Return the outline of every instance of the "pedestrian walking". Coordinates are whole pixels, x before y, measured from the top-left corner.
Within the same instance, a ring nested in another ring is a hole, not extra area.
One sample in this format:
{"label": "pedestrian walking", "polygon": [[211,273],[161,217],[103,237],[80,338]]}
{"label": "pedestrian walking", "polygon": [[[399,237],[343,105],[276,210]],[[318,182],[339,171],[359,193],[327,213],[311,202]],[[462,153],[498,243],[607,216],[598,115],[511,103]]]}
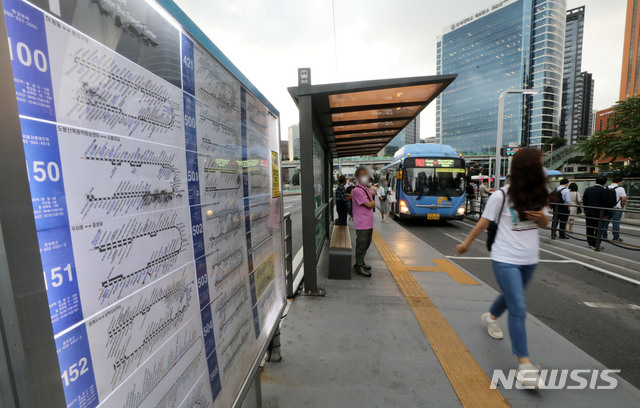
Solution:
{"label": "pedestrian walking", "polygon": [[570,183],[568,187],[570,192],[570,211],[569,215],[568,228],[569,232],[573,232],[573,228],[577,215],[582,214],[582,209],[579,207],[582,202],[582,198],[578,190],[578,187],[576,183]]}
{"label": "pedestrian walking", "polygon": [[356,258],[356,262],[354,266],[356,273],[366,277],[371,277],[371,267],[365,263],[365,255],[371,243],[373,228],[373,210],[375,206],[375,202],[371,194],[367,185],[370,179],[368,170],[364,167],[357,167],[355,174],[358,184],[352,189],[352,206],[354,225],[356,232],[356,247],[355,252]]}
{"label": "pedestrian walking", "polygon": [[583,195],[584,210],[586,221],[586,234],[589,247],[594,250],[603,249],[603,247],[598,248],[597,243],[598,237],[601,236],[601,231],[599,228],[600,219],[608,216],[608,211],[602,209],[609,207],[609,191],[604,187],[607,180],[607,176],[599,176],[595,179],[596,184],[586,189]]}
{"label": "pedestrian walking", "polygon": [[345,189],[346,181],[346,177],[342,174],[338,179],[338,185],[335,191],[336,210],[338,214],[338,219],[335,223],[335,225],[343,226],[347,226],[348,204],[348,200],[350,200],[350,195],[347,194]]}
{"label": "pedestrian walking", "polygon": [[382,219],[384,223],[386,217],[386,223],[389,224],[390,205],[391,201],[391,197],[393,193],[386,180],[383,180],[381,185],[378,191],[378,197],[380,204],[380,210],[382,214]]}
{"label": "pedestrian walking", "polygon": [[[602,238],[606,240],[608,239],[608,231],[609,221],[612,221],[612,227],[613,241],[621,243],[624,241],[620,237],[620,223],[623,214],[622,209],[626,207],[627,197],[626,192],[621,183],[623,179],[622,176],[617,175],[613,177],[612,182],[608,187],[610,190],[615,192],[613,209],[610,211],[609,216],[603,223]],[[609,192],[610,196],[613,196],[613,193]]]}
{"label": "pedestrian walking", "polygon": [[468,204],[468,212],[475,212],[476,191],[474,187],[476,185],[469,179],[471,178],[467,178],[467,186],[465,191]]}
{"label": "pedestrian walking", "polygon": [[556,239],[559,231],[559,239],[570,239],[566,234],[566,226],[570,212],[569,204],[571,204],[570,191],[568,187],[569,181],[566,177],[560,181],[560,185],[550,194],[549,200],[553,211],[553,216],[551,232],[551,239]]}
{"label": "pedestrian walking", "polygon": [[[373,177],[369,176],[369,182],[367,183],[367,187],[370,194],[375,204],[375,197],[377,197],[378,188],[376,186],[373,181]],[[373,212],[375,213],[376,209],[376,207],[374,204]]]}
{"label": "pedestrian walking", "polygon": [[[345,190],[348,196],[349,195],[353,192],[352,191],[356,184],[354,178],[350,178]],[[353,220],[353,218],[352,205],[353,205],[351,200],[350,199],[347,203],[348,213],[351,220]]]}
{"label": "pedestrian walking", "polygon": [[525,289],[532,278],[539,262],[539,239],[538,228],[544,228],[548,223],[548,197],[545,172],[542,166],[542,155],[539,150],[531,148],[522,148],[513,157],[510,184],[494,193],[488,201],[481,218],[465,240],[456,248],[460,254],[464,254],[476,237],[492,225],[492,232],[497,225],[494,241],[491,246],[491,256],[494,275],[502,291],[490,307],[489,312],[482,315],[481,320],[487,327],[489,335],[496,339],[503,339],[503,333],[498,323],[498,318],[508,309],[508,326],[513,352],[519,361],[515,378],[528,388],[536,388],[540,384],[539,368],[531,363],[527,342],[525,322],[526,314]]}
{"label": "pedestrian walking", "polygon": [[481,203],[480,202],[481,205],[480,212],[482,212],[491,194],[490,190],[488,186],[488,180],[483,178],[482,183],[479,187],[479,192]]}

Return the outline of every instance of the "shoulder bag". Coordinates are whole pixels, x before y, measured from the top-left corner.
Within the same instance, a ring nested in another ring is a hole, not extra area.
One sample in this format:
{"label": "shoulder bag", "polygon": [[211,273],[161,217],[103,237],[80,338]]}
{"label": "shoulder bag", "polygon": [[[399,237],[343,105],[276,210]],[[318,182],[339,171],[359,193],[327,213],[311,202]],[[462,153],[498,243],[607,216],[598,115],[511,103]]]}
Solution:
{"label": "shoulder bag", "polygon": [[496,238],[499,223],[505,203],[506,199],[506,195],[504,190],[500,189],[503,195],[502,203],[495,221],[490,221],[489,227],[487,229],[487,235],[486,246],[488,251],[491,251],[492,246]]}

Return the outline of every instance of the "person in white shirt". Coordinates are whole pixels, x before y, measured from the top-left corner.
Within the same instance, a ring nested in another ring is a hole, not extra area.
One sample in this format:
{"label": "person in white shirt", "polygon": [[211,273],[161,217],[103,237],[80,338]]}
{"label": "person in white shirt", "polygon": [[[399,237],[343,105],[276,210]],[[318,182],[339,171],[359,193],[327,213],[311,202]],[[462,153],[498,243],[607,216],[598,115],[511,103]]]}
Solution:
{"label": "person in white shirt", "polygon": [[582,204],[582,199],[581,195],[578,190],[578,184],[574,183],[569,184],[570,196],[571,203],[569,215],[569,223],[568,228],[569,232],[573,232],[573,227],[575,222],[576,216],[578,213],[579,205]]}
{"label": "person in white shirt", "polygon": [[561,200],[562,202],[551,203],[553,211],[553,215],[551,231],[551,239],[556,239],[557,232],[559,232],[559,239],[570,239],[566,234],[566,225],[569,217],[570,209],[569,204],[571,204],[570,191],[568,187],[569,181],[567,178],[563,178],[556,190],[560,192]]}
{"label": "person in white shirt", "polygon": [[613,177],[612,182],[607,188],[614,190],[616,194],[616,204],[610,212],[610,216],[603,221],[602,239],[608,240],[608,229],[610,221],[612,221],[612,225],[613,241],[621,243],[624,241],[620,237],[620,223],[623,213],[621,210],[625,208],[627,199],[626,190],[621,186],[622,177],[618,175]]}
{"label": "person in white shirt", "polygon": [[503,334],[497,320],[508,309],[508,324],[513,353],[517,357],[519,365],[515,377],[527,388],[535,388],[539,386],[539,369],[531,363],[528,349],[525,322],[526,315],[525,288],[531,280],[539,262],[539,237],[538,228],[544,228],[548,223],[548,196],[545,173],[542,165],[543,157],[539,150],[531,148],[522,148],[513,156],[511,170],[511,183],[490,196],[481,218],[465,240],[456,248],[460,254],[464,254],[475,239],[494,221],[498,223],[497,233],[491,249],[492,264],[495,277],[501,289],[501,293],[490,307],[489,312],[482,315],[482,321],[487,327],[489,335],[496,339],[503,339]]}
{"label": "person in white shirt", "polygon": [[382,214],[382,219],[384,223],[386,217],[386,223],[389,223],[390,205],[390,198],[393,193],[390,187],[389,188],[387,180],[382,180],[382,184],[378,189],[377,194],[380,204],[380,210]]}
{"label": "person in white shirt", "polygon": [[491,192],[487,184],[488,180],[483,178],[482,183],[479,187],[479,194],[481,202],[481,206],[480,211],[482,211],[487,202],[490,196]]}

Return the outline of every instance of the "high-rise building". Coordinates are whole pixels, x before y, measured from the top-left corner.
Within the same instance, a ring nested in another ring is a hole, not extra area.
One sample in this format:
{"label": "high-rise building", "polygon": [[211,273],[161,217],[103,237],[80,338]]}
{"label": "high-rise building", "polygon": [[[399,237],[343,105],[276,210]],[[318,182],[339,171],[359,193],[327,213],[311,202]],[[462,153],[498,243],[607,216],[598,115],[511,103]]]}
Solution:
{"label": "high-rise building", "polygon": [[576,84],[576,97],[572,131],[570,142],[574,144],[591,136],[593,132],[593,115],[594,81],[591,73],[585,72],[581,72],[578,80]]}
{"label": "high-rise building", "polygon": [[281,156],[280,160],[290,160],[289,156],[288,141],[289,140],[280,140],[280,148]]}
{"label": "high-rise building", "polygon": [[378,154],[378,156],[393,156],[397,150],[407,144],[414,144],[420,142],[420,117],[419,115],[413,120],[390,141]]}
{"label": "high-rise building", "polygon": [[589,135],[593,96],[593,82],[591,74],[581,71],[585,11],[585,6],[567,10],[566,19],[562,97],[562,105],[560,125],[560,136],[564,137],[570,144],[574,144]]}
{"label": "high-rise building", "polygon": [[621,80],[619,100],[624,100],[632,96],[640,96],[640,24],[638,24],[638,6],[639,0],[628,0],[627,5],[624,42]]}
{"label": "high-rise building", "polygon": [[299,159],[300,157],[300,141],[299,124],[294,124],[288,127],[288,146],[289,156],[290,160]]}
{"label": "high-rise building", "polygon": [[495,149],[498,113],[498,98],[502,92],[509,89],[534,88],[541,93],[537,95],[510,95],[506,97],[503,141],[505,145],[512,143],[541,147],[547,139],[559,135],[562,86],[562,72],[564,52],[566,0],[503,0],[454,23],[447,27],[438,41],[437,52],[437,74],[458,74],[458,78],[439,96],[437,103],[436,133],[439,142],[453,146],[460,152],[487,153]]}

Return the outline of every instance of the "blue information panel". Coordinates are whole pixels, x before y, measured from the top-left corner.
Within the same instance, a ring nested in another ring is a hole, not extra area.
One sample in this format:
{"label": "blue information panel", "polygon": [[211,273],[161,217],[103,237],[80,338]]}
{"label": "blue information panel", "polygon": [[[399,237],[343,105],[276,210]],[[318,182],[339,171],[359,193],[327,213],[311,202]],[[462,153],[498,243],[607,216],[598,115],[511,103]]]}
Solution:
{"label": "blue information panel", "polygon": [[[145,0],[55,2],[3,0],[7,31],[35,222],[62,382],[68,407],[230,407],[278,319],[284,300],[279,163],[278,115],[267,101],[251,92],[252,86],[239,80],[236,68],[223,65],[206,38],[195,38],[182,28],[192,23],[177,19],[154,2]],[[169,1],[162,2],[168,9],[177,10]]]}

